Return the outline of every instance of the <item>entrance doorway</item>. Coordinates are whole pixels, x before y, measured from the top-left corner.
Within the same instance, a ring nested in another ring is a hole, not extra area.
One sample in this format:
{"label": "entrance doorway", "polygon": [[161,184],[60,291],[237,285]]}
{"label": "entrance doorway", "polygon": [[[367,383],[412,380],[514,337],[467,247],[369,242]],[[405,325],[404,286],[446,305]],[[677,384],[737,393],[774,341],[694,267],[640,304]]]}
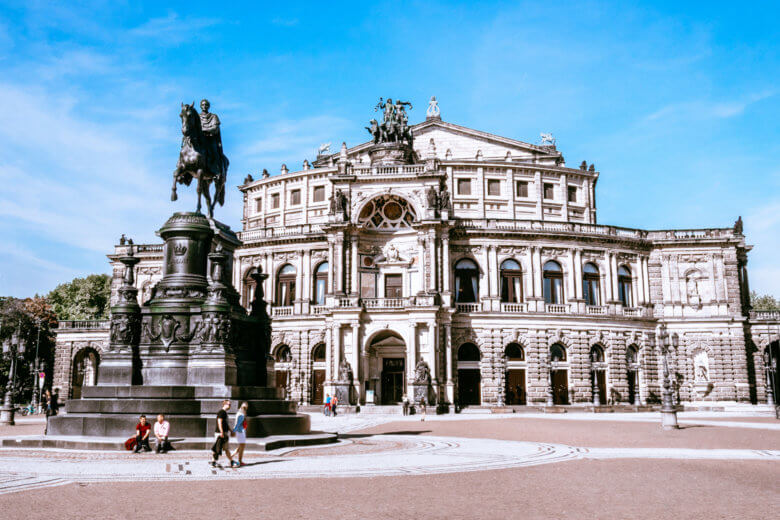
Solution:
{"label": "entrance doorway", "polygon": [[477,346],[472,343],[465,343],[459,347],[457,354],[458,366],[458,403],[460,407],[481,404],[481,394],[480,390],[481,376],[479,365],[481,355]]}
{"label": "entrance doorway", "polygon": [[556,369],[551,371],[553,398],[554,405],[562,405],[569,404],[568,389],[568,374],[566,369]]}
{"label": "entrance doorway", "polygon": [[526,386],[526,373],[525,369],[509,369],[507,372],[505,393],[507,405],[526,405],[526,394],[525,390]]}
{"label": "entrance doorway", "polygon": [[402,401],[404,388],[405,358],[383,358],[382,363],[381,388],[381,403],[384,405],[396,404]]}
{"label": "entrance doorway", "polygon": [[313,370],[312,377],[312,404],[323,404],[324,400],[324,385],[326,370]]}

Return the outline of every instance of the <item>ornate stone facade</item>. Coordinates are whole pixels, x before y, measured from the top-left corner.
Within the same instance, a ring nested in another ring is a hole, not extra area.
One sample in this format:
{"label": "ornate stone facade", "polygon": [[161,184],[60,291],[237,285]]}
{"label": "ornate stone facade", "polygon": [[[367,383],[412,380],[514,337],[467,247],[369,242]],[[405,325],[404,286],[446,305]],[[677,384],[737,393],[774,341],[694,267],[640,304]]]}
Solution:
{"label": "ornate stone facade", "polygon": [[[374,141],[320,156],[301,170],[248,180],[240,189],[244,196],[243,227],[231,274],[246,306],[255,292],[251,276],[258,268],[270,275],[264,288],[273,319],[272,353],[276,360],[277,383],[286,387],[291,398],[302,403],[318,403],[324,394],[347,391],[352,403],[396,403],[403,396],[427,395],[429,403],[469,405],[542,404],[642,404],[660,401],[661,365],[656,326],[665,323],[671,336],[670,366],[680,402],[767,402],[766,351],[780,340],[780,316],[749,314],[746,243],[740,227],[651,231],[596,224],[595,189],[599,174],[591,164],[569,169],[554,144],[533,145],[444,122],[437,113],[411,128],[413,144],[399,165],[380,160]],[[147,298],[160,275],[161,246],[142,245],[136,281],[140,299]],[[66,386],[65,353],[73,339],[61,334],[57,381]],[[427,393],[414,390],[421,360],[428,366]],[[349,366],[350,380],[339,377],[339,366]],[[111,261],[125,253],[119,245]]]}

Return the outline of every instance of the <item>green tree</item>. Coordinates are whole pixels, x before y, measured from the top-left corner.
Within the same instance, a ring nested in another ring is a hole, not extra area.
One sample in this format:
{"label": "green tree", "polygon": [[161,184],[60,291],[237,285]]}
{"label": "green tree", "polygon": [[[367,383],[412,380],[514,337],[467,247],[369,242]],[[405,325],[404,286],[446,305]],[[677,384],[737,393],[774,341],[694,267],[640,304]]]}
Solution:
{"label": "green tree", "polygon": [[780,310],[780,301],[770,295],[760,295],[755,291],[751,291],[750,299],[753,310],[762,311]]}
{"label": "green tree", "polygon": [[107,319],[109,316],[111,277],[105,274],[95,274],[82,278],[76,278],[70,282],[59,285],[48,294],[47,298],[59,320],[74,320]]}

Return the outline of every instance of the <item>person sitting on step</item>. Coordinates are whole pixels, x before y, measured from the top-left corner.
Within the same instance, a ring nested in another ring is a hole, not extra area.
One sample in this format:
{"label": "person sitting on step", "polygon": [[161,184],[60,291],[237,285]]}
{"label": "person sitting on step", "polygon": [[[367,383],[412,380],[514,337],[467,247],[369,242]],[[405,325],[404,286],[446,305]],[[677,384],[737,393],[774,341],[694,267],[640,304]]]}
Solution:
{"label": "person sitting on step", "polygon": [[140,415],[139,422],[136,427],[136,444],[134,453],[139,453],[143,447],[144,451],[147,452],[151,451],[149,443],[149,437],[151,429],[151,425],[147,421],[145,415]]}

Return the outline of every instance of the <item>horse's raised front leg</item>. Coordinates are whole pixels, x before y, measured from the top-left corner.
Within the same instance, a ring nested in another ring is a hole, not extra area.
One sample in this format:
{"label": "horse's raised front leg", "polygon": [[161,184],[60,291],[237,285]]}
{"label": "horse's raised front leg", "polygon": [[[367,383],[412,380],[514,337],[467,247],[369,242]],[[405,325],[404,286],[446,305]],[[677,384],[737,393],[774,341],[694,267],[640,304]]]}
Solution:
{"label": "horse's raised front leg", "polygon": [[171,201],[176,201],[177,199],[177,186],[176,188],[179,170],[178,168],[174,171],[173,176],[173,182],[171,194]]}
{"label": "horse's raised front leg", "polygon": [[[213,205],[210,193],[210,188],[211,182],[204,181],[204,186],[203,193],[206,200],[206,204],[208,212],[209,217],[213,218]],[[215,197],[216,199],[216,192]]]}
{"label": "horse's raised front leg", "polygon": [[197,192],[197,205],[196,212],[199,213],[201,212],[201,205],[202,183],[202,177],[198,175],[198,181],[196,190]]}

